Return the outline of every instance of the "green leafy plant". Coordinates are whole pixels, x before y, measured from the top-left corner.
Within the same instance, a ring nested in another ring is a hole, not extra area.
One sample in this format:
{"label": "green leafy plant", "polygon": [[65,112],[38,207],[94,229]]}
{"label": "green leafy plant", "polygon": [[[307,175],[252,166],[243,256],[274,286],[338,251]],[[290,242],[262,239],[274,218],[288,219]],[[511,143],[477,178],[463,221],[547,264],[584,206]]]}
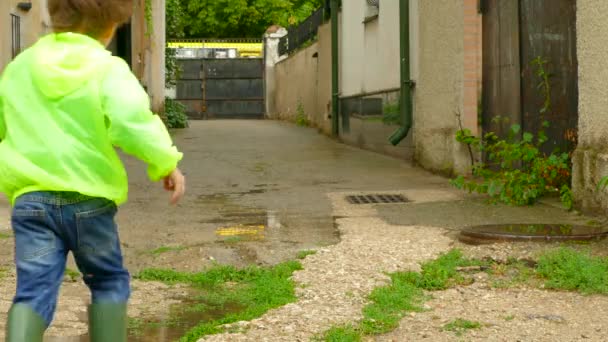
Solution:
{"label": "green leafy plant", "polygon": [[[545,115],[550,112],[551,106],[549,75],[545,69],[546,61],[539,57],[532,62],[537,68],[537,74],[541,80],[538,86],[545,99],[539,114],[542,124],[540,130],[535,134],[528,132],[523,132],[520,125],[512,125],[506,138],[499,138],[493,131],[480,137],[474,136],[469,129],[461,129],[456,134],[456,141],[468,146],[471,155],[473,167],[473,174],[477,179],[469,180],[462,176],[452,180],[451,184],[460,189],[489,195],[494,200],[516,205],[529,205],[534,203],[541,197],[552,193],[559,194],[564,204],[568,209],[572,208],[572,194],[570,190],[571,168],[571,162],[569,154],[556,152],[547,155],[541,151],[541,147],[549,140],[544,129],[549,128],[549,122],[544,120]],[[486,162],[473,160],[473,150],[485,156]],[[503,119],[498,117],[494,119],[499,121]]]}
{"label": "green leafy plant", "polygon": [[165,106],[164,121],[168,128],[185,128],[189,127],[188,118],[185,111],[186,107],[182,104],[175,100],[166,97],[165,102]]}
{"label": "green leafy plant", "polygon": [[298,105],[297,106],[295,122],[297,126],[305,127],[309,127],[310,125],[310,121],[307,116],[305,112],[304,107],[301,101],[298,101]]}

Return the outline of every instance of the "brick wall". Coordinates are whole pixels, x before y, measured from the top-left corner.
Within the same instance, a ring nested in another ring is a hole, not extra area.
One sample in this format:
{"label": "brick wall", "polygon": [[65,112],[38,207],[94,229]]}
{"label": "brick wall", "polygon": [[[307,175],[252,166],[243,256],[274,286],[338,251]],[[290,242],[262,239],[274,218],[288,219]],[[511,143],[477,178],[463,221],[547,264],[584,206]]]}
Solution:
{"label": "brick wall", "polygon": [[463,106],[463,116],[462,118],[464,127],[469,129],[476,135],[480,133],[478,118],[478,106],[481,94],[482,64],[482,23],[481,14],[478,13],[478,4],[479,0],[464,0],[464,58],[463,97],[464,101]]}

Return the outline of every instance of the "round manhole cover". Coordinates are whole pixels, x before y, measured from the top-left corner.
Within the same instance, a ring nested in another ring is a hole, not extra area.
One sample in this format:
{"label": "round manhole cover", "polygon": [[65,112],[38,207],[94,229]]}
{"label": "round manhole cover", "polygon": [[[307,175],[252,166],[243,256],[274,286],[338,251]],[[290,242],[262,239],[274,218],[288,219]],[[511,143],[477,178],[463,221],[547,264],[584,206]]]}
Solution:
{"label": "round manhole cover", "polygon": [[600,227],[573,225],[545,224],[510,224],[506,225],[488,225],[471,227],[461,231],[459,239],[463,242],[476,244],[485,243],[490,243],[504,241],[557,241],[585,241],[602,239],[608,237],[608,228]]}

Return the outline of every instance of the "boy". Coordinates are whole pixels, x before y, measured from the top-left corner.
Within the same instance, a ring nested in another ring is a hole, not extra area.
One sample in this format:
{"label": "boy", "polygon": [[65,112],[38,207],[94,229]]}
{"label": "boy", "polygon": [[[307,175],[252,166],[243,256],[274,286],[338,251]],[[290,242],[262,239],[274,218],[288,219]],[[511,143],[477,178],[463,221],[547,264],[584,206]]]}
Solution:
{"label": "boy", "polygon": [[41,342],[44,332],[52,320],[65,268],[67,252],[71,251],[92,295],[92,303],[89,309],[89,333],[91,341],[126,342],[126,304],[130,295],[129,274],[124,267],[114,217],[118,206],[126,201],[128,184],[125,170],[115,151],[114,145],[148,163],[148,173],[152,181],[164,180],[165,189],[172,192],[171,203],[176,204],[185,192],[185,179],[176,167],[182,156],[174,146],[161,120],[149,111],[149,98],[124,61],[112,56],[105,48],[113,36],[116,28],[131,17],[134,0],[48,0],[48,7],[54,33],[42,38],[32,47],[21,53],[6,69],[0,80],[0,191],[11,200],[17,275],[17,290],[7,323],[7,341]]}

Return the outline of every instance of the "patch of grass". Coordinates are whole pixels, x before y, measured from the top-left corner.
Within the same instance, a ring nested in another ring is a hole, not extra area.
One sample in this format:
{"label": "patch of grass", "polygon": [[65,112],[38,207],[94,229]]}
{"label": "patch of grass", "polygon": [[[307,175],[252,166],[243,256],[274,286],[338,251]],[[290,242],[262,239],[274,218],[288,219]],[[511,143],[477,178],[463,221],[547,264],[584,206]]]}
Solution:
{"label": "patch of grass", "polygon": [[416,285],[415,281],[417,273],[410,272],[404,273],[396,273],[391,275],[392,282],[390,286],[377,288],[372,292],[369,298],[372,302],[363,309],[364,318],[360,324],[361,332],[366,335],[375,335],[385,333],[390,331],[397,327],[399,322],[406,312],[418,311],[422,310],[421,305],[425,298],[423,291]]}
{"label": "patch of grass", "polygon": [[244,240],[243,237],[237,236],[233,236],[231,237],[225,238],[225,239],[221,241],[226,244],[236,244],[241,242]]}
{"label": "patch of grass", "polygon": [[327,331],[324,336],[321,340],[329,342],[359,342],[363,339],[358,329],[351,325],[346,325],[339,327],[335,327]]}
{"label": "patch of grass", "polygon": [[[296,300],[295,293],[295,284],[290,278],[294,271],[303,269],[298,261],[290,261],[268,268],[253,266],[243,269],[237,269],[231,266],[217,266],[205,272],[199,273],[184,273],[171,270],[149,269],[142,271],[136,278],[146,281],[160,281],[168,284],[183,283],[191,285],[202,292],[201,298],[211,310],[216,309],[226,311],[225,315],[220,318],[198,324],[189,331],[179,341],[184,342],[198,341],[202,336],[223,332],[222,325],[257,318],[273,308],[279,307]],[[235,310],[225,310],[229,306]]]}
{"label": "patch of grass", "polygon": [[511,315],[513,314],[506,316],[504,317],[505,321],[511,321],[515,319],[515,315]]}
{"label": "patch of grass", "polygon": [[462,334],[469,330],[475,329],[479,329],[482,327],[481,323],[458,318],[455,320],[443,326],[443,330],[448,331],[454,332],[458,336],[462,336]]}
{"label": "patch of grass", "polygon": [[432,291],[439,290],[443,290],[456,285],[468,284],[472,281],[465,279],[458,271],[458,267],[477,266],[486,266],[490,263],[479,260],[468,259],[464,258],[461,251],[457,249],[453,249],[447,253],[443,254],[435,260],[422,264],[422,272],[417,276],[416,285],[422,289]]}
{"label": "patch of grass", "polygon": [[304,250],[298,252],[296,258],[300,260],[302,260],[306,258],[307,256],[316,254],[317,252],[318,251],[310,250]]}
{"label": "patch of grass", "polygon": [[153,255],[156,256],[169,252],[176,251],[181,251],[186,249],[185,247],[181,246],[164,246],[160,247],[149,252]]}
{"label": "patch of grass", "polygon": [[608,258],[593,257],[587,252],[583,252],[577,251],[571,248],[561,248],[542,255],[539,259],[537,269],[538,275],[545,279],[545,288],[562,290],[577,291],[584,294],[608,294]]}
{"label": "patch of grass", "polygon": [[8,239],[12,238],[12,234],[6,233],[0,233],[0,239]]}
{"label": "patch of grass", "polygon": [[365,336],[384,334],[396,328],[407,312],[418,312],[423,310],[422,305],[429,297],[424,294],[424,290],[442,290],[457,285],[471,282],[458,272],[459,267],[487,265],[486,262],[466,259],[459,250],[455,249],[441,255],[435,260],[424,263],[421,272],[399,272],[390,274],[391,284],[384,287],[377,288],[368,296],[371,303],[363,309],[363,319],[357,326],[341,326],[332,328],[323,334],[321,338],[324,341],[359,341]]}

